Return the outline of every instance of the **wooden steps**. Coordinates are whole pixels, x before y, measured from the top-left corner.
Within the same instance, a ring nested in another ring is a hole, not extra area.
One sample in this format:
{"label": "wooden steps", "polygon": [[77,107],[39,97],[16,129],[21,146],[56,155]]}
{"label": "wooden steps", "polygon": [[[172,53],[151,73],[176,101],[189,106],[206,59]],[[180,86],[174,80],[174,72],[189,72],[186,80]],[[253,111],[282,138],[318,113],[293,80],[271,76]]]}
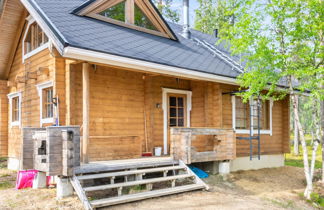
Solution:
{"label": "wooden steps", "polygon": [[138,170],[134,170],[119,172],[104,173],[89,175],[78,176],[77,178],[80,180],[95,179],[104,178],[108,178],[120,176],[124,176],[138,174],[142,174],[158,172],[181,170],[185,170],[187,168],[180,166],[172,166],[170,167],[163,167],[153,168]]}
{"label": "wooden steps", "polygon": [[[76,173],[70,180],[76,192],[83,204],[85,209],[91,209],[134,201],[184,192],[201,189],[208,189],[208,186],[200,179],[181,161],[174,161],[169,158],[164,158],[156,159],[152,158],[152,159],[121,161],[115,161],[103,163],[96,163],[95,167],[91,166],[87,166],[86,169],[80,167],[79,171],[84,173]],[[95,169],[91,172],[91,168]]]}
{"label": "wooden steps", "polygon": [[165,177],[149,179],[146,179],[138,181],[125,182],[116,184],[100,185],[101,186],[88,187],[84,188],[85,193],[86,192],[102,190],[110,189],[114,188],[127,187],[139,185],[150,184],[160,182],[170,181],[178,179],[193,178],[194,178],[194,176],[189,174],[185,174],[183,175],[169,176]]}
{"label": "wooden steps", "polygon": [[159,190],[144,192],[136,194],[125,195],[123,196],[113,198],[103,199],[92,201],[89,203],[95,208],[96,208],[113,205],[141,200],[151,198],[163,196],[185,192],[202,189],[206,188],[202,185],[196,184],[192,184],[190,185],[180,186],[178,187],[170,188]]}

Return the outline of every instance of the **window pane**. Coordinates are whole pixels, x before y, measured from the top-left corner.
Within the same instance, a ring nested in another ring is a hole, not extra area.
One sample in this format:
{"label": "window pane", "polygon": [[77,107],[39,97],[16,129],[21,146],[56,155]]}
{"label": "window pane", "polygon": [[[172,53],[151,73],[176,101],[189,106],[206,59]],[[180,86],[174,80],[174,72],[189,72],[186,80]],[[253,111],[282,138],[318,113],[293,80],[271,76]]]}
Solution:
{"label": "window pane", "polygon": [[179,107],[183,107],[184,106],[183,103],[183,98],[182,97],[178,97],[178,105]]}
{"label": "window pane", "polygon": [[184,117],[184,109],[182,108],[178,108],[178,117]]}
{"label": "window pane", "polygon": [[170,127],[172,127],[176,126],[177,121],[176,118],[170,118]]}
{"label": "window pane", "polygon": [[52,88],[47,88],[43,90],[43,106],[42,104],[43,110],[43,119],[46,118],[52,118],[53,116],[53,101],[52,103],[53,97],[53,88],[51,87]]}
{"label": "window pane", "polygon": [[170,97],[169,101],[170,100],[169,104],[170,102],[170,106],[176,106],[177,105],[176,102],[176,97]]}
{"label": "window pane", "polygon": [[178,121],[178,125],[179,127],[183,127],[184,125],[184,119],[183,118],[179,118]]}
{"label": "window pane", "polygon": [[12,98],[12,122],[20,121],[19,120],[19,97],[16,97]]}
{"label": "window pane", "polygon": [[178,109],[174,108],[170,108],[170,117],[176,117],[177,116],[176,113],[177,111],[176,110]]}
{"label": "window pane", "polygon": [[117,20],[125,22],[125,2],[122,2],[105,10],[99,13],[100,15]]}
{"label": "window pane", "polygon": [[249,120],[248,114],[248,110],[249,108],[248,103],[243,103],[242,98],[240,97],[235,97],[235,124],[237,129],[247,129],[248,127],[248,118]]}
{"label": "window pane", "polygon": [[136,4],[135,5],[135,9],[134,13],[135,17],[134,16],[135,25],[149,29],[153,30],[157,30],[156,28],[148,18]]}

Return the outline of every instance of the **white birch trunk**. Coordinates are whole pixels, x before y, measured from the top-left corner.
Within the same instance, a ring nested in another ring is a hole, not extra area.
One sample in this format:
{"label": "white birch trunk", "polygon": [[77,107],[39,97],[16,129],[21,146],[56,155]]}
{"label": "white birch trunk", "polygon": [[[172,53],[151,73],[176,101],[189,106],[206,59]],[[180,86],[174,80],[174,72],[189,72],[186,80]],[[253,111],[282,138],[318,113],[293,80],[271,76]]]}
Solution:
{"label": "white birch trunk", "polygon": [[321,101],[321,119],[322,135],[322,182],[324,185],[324,101]]}
{"label": "white birch trunk", "polygon": [[[297,123],[295,116],[294,117],[295,121],[294,119],[294,155],[297,155],[295,156],[299,155],[299,140],[298,127],[296,121]],[[296,105],[298,110],[299,103],[298,105],[298,100],[296,102],[297,104]]]}
{"label": "white birch trunk", "polygon": [[311,180],[313,181],[315,166],[316,158],[316,154],[319,144],[319,143],[318,139],[315,139],[313,143],[312,157],[311,162]]}
{"label": "white birch trunk", "polygon": [[293,105],[293,108],[295,119],[300,137],[301,144],[302,148],[303,156],[304,167],[304,171],[306,179],[306,184],[307,184],[306,188],[304,192],[304,195],[306,199],[310,199],[311,192],[313,191],[313,185],[312,180],[311,173],[308,160],[308,154],[307,147],[304,135],[304,132],[301,125],[299,117],[298,112],[297,102],[298,98],[294,92],[291,79],[293,78],[289,77],[288,80],[290,88],[290,92]]}

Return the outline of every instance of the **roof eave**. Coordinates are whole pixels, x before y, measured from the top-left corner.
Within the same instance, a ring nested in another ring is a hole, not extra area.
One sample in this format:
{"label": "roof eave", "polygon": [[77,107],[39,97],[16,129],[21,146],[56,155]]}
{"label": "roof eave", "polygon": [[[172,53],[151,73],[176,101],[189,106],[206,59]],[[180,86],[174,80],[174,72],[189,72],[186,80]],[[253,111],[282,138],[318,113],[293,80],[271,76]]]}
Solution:
{"label": "roof eave", "polygon": [[229,77],[212,74],[193,70],[166,65],[145,61],[132,58],[104,53],[70,46],[64,47],[63,57],[73,59],[83,60],[96,63],[100,63],[110,65],[118,66],[131,69],[134,69],[145,72],[150,72],[162,74],[179,77],[183,77],[193,79],[215,82],[228,84],[237,85],[236,78]]}

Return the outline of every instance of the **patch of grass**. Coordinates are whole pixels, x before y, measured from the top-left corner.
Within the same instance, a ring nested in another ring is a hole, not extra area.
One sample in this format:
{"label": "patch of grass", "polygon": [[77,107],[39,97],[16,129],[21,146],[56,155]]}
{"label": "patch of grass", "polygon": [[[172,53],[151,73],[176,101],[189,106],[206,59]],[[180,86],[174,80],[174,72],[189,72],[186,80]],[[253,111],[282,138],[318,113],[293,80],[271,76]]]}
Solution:
{"label": "patch of grass", "polygon": [[0,156],[0,169],[8,167],[7,166],[7,158],[1,158]]}
{"label": "patch of grass", "polygon": [[[300,154],[298,155],[294,155],[293,152],[293,144],[291,147],[291,153],[289,153],[285,154],[285,165],[290,166],[298,167],[302,168],[304,167],[302,151],[302,147],[299,148]],[[322,167],[321,150],[321,146],[319,146],[316,155],[315,168],[318,169]],[[309,161],[311,161],[312,155],[312,148],[311,146],[307,146],[308,151],[308,155]],[[307,140],[307,144],[309,145],[310,144],[309,142],[311,141]]]}
{"label": "patch of grass", "polygon": [[320,195],[317,193],[312,193],[311,196],[311,202],[313,202],[316,206],[323,207],[324,207],[324,197]]}
{"label": "patch of grass", "polygon": [[9,174],[0,174],[0,178],[9,177],[11,175]]}
{"label": "patch of grass", "polygon": [[294,209],[295,207],[295,205],[293,201],[291,200],[285,201],[287,200],[282,200],[268,199],[270,202],[277,206],[282,207],[280,208],[290,209]]}
{"label": "patch of grass", "polygon": [[7,181],[2,181],[4,182],[0,182],[0,190],[3,190],[8,189],[13,187],[13,184],[11,182]]}

